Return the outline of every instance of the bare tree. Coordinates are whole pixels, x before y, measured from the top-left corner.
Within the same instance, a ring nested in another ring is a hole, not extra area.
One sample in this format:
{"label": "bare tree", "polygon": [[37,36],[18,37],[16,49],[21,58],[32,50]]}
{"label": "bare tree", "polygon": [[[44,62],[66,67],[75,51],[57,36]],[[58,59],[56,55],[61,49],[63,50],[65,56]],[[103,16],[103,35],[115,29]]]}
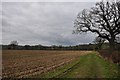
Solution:
{"label": "bare tree", "polygon": [[15,49],[15,48],[18,44],[18,42],[16,41],[11,41],[10,45],[11,47],[11,49]]}
{"label": "bare tree", "polygon": [[74,23],[74,27],[77,29],[73,31],[75,32],[73,33],[80,33],[87,32],[91,31],[90,32],[98,34],[98,37],[100,37],[109,41],[109,45],[112,50],[114,49],[115,44],[115,40],[118,34],[119,36],[120,32],[120,1],[118,2],[102,2],[96,3],[95,7],[94,7],[89,10],[84,9],[83,11],[78,14],[76,19]]}

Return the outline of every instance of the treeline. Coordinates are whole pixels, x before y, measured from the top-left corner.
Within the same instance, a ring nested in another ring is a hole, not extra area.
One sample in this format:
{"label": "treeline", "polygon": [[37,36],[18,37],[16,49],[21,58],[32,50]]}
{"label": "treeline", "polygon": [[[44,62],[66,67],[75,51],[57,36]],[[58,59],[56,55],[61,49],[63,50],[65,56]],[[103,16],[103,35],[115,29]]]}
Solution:
{"label": "treeline", "polygon": [[[25,46],[21,45],[20,44],[19,46],[17,41],[11,41],[11,43],[7,45],[0,45],[1,48],[2,46],[2,50],[95,50],[108,49],[109,47],[109,43],[105,43],[97,42],[93,44],[86,44],[71,46],[66,46],[58,45],[60,46],[54,45],[50,46],[36,45],[31,46],[33,45],[23,45]],[[120,43],[115,43],[115,48],[116,50],[120,50]]]}
{"label": "treeline", "polygon": [[[49,46],[35,45],[34,46],[28,45],[23,45],[25,46],[19,45],[2,45],[2,50],[98,50],[99,48],[97,47],[100,47],[95,44],[83,44],[83,45],[69,46],[61,46],[63,45],[57,46],[58,45]],[[103,44],[102,47],[102,49],[106,49],[109,48],[108,44]],[[120,50],[120,44],[116,44],[115,48],[116,50]]]}
{"label": "treeline", "polygon": [[54,45],[52,46],[48,46],[36,45],[32,46],[28,45],[23,46],[21,45],[2,45],[2,49],[4,50],[8,49],[6,50],[93,50],[94,49],[94,45],[92,44],[86,44],[82,45],[70,46],[60,46],[62,45],[58,46]]}

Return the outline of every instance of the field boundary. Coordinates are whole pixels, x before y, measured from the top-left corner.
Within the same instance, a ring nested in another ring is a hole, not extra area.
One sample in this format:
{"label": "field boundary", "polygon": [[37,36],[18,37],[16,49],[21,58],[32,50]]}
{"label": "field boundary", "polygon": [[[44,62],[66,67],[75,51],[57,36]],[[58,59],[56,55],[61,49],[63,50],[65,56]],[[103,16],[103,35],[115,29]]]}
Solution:
{"label": "field boundary", "polygon": [[60,74],[57,75],[51,78],[60,77],[68,72],[72,70],[72,68],[76,67],[77,66],[78,66],[80,61],[78,62],[66,70]]}

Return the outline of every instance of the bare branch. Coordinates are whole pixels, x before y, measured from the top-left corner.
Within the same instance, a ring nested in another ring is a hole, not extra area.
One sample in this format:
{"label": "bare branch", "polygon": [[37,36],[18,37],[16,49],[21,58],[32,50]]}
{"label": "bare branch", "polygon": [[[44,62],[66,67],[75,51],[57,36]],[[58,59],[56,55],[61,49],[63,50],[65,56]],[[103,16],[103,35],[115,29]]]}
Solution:
{"label": "bare branch", "polygon": [[89,10],[84,10],[80,13],[78,14],[77,18],[74,23],[74,25],[76,29],[76,31],[77,33],[88,32],[88,31],[98,34],[98,36],[107,40],[114,43],[116,36],[120,34],[120,2],[98,2],[100,3],[96,3],[96,6],[92,8],[90,9],[92,10],[87,11]]}

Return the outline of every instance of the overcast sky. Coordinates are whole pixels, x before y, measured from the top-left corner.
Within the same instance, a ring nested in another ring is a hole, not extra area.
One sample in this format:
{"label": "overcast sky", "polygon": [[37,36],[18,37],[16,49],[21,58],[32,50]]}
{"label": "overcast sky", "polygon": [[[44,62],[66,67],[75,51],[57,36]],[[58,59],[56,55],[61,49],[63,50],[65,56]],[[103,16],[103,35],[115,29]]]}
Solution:
{"label": "overcast sky", "polygon": [[93,2],[71,2],[3,2],[2,5],[2,29],[3,39],[2,43],[4,44],[8,44],[13,40],[19,41],[17,42],[20,44],[28,44],[33,45],[37,44],[48,45],[75,45],[80,44],[89,43],[93,41],[95,37],[95,35],[91,34],[92,33],[79,35],[75,34],[72,34],[72,32],[75,28],[73,26],[74,21],[78,13],[84,9],[89,9],[94,6],[95,3]]}

